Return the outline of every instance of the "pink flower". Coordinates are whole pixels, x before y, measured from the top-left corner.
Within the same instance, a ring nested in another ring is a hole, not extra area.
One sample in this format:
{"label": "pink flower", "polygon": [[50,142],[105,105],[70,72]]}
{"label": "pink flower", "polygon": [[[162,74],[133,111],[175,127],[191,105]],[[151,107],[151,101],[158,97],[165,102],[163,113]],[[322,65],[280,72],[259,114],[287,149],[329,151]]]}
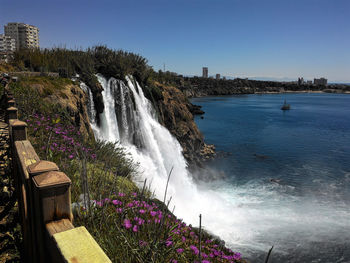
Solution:
{"label": "pink flower", "polygon": [[157,215],[157,212],[154,211],[150,211],[151,216],[153,217]]}
{"label": "pink flower", "polygon": [[168,247],[172,245],[173,243],[173,242],[169,240],[165,242],[166,246]]}
{"label": "pink flower", "polygon": [[131,220],[126,219],[125,218],[124,222],[123,226],[124,225],[126,229],[128,229],[132,227],[132,225],[130,221]]}
{"label": "pink flower", "polygon": [[196,256],[199,252],[198,248],[196,246],[192,245],[191,244],[190,248],[193,252]]}
{"label": "pink flower", "polygon": [[176,250],[178,254],[181,254],[184,250],[185,249],[179,248]]}
{"label": "pink flower", "polygon": [[117,194],[121,197],[124,197],[125,195],[125,194],[120,192]]}
{"label": "pink flower", "polygon": [[145,210],[141,209],[139,211],[140,214],[144,214],[145,212]]}
{"label": "pink flower", "polygon": [[114,200],[111,202],[115,205],[118,205],[122,203],[118,200]]}
{"label": "pink flower", "polygon": [[140,218],[138,220],[138,225],[140,225],[144,224],[145,220]]}
{"label": "pink flower", "polygon": [[239,253],[235,253],[233,257],[233,259],[238,260],[242,259],[241,258],[241,254]]}
{"label": "pink flower", "polygon": [[123,208],[118,208],[115,210],[119,213],[122,213],[123,212]]}
{"label": "pink flower", "polygon": [[136,225],[134,225],[133,230],[133,232],[138,232],[138,226]]}
{"label": "pink flower", "polygon": [[140,240],[139,243],[140,246],[146,246],[147,244],[147,242],[142,240]]}

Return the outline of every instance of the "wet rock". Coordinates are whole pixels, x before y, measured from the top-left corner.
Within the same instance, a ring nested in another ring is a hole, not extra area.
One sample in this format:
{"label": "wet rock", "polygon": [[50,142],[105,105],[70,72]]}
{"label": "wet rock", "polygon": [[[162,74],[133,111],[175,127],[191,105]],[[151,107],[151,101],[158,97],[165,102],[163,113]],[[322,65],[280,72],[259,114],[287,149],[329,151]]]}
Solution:
{"label": "wet rock", "polygon": [[216,155],[215,146],[213,145],[204,144],[201,150],[200,149],[200,154],[205,160],[209,160],[214,158]]}
{"label": "wet rock", "polygon": [[201,115],[205,113],[202,109],[201,111],[202,106],[193,104],[191,103],[190,102],[188,106],[190,111],[193,115]]}
{"label": "wet rock", "polygon": [[158,109],[160,123],[166,127],[178,140],[182,147],[184,156],[189,163],[190,164],[201,165],[201,163],[205,157],[204,155],[209,155],[209,152],[205,145],[203,136],[200,132],[194,121],[193,115],[191,111],[194,105],[190,103],[184,93],[183,93],[178,89],[172,86],[167,86],[159,84],[159,87],[162,91],[162,100],[156,102],[155,108]]}

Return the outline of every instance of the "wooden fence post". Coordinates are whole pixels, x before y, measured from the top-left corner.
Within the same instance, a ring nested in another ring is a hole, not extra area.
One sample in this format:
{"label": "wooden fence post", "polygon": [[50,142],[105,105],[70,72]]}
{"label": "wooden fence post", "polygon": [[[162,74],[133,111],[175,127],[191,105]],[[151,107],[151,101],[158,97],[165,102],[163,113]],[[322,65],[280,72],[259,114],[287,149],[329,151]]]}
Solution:
{"label": "wooden fence post", "polygon": [[[13,174],[18,200],[18,208],[20,217],[24,248],[24,254],[27,262],[35,262],[35,243],[33,242],[35,234],[35,229],[32,228],[34,218],[33,215],[33,202],[32,189],[30,183],[29,176],[27,170],[27,166],[34,163],[38,162],[40,160],[36,153],[34,149],[28,140],[21,140],[13,141],[13,134],[11,133],[11,146],[13,167],[12,176]],[[10,123],[12,124],[15,120],[11,120]],[[9,127],[12,131],[11,125]]]}
{"label": "wooden fence post", "polygon": [[[41,232],[39,231],[42,227],[41,223],[39,219],[40,214],[38,210],[37,204],[35,201],[34,192],[33,190],[34,188],[32,180],[33,177],[42,173],[53,171],[58,171],[59,169],[55,163],[47,161],[41,160],[32,164],[27,167],[27,171],[29,176],[28,185],[30,189],[31,195],[31,207],[30,211],[32,235],[32,243],[36,245],[32,247],[34,258],[33,262],[40,262],[40,258],[44,258],[44,248],[42,248],[37,245],[40,238]],[[45,246],[42,243],[40,244]]]}
{"label": "wooden fence post", "polygon": [[26,140],[27,140],[27,125],[25,122],[17,120],[12,121],[12,119],[10,122],[12,137],[13,142],[17,141]]}
{"label": "wooden fence post", "polygon": [[13,99],[11,99],[7,101],[7,106],[10,107],[15,107],[15,100]]}
{"label": "wooden fence post", "polygon": [[10,107],[8,108],[7,109],[7,121],[9,124],[9,120],[14,119],[18,119],[18,109],[14,107]]}
{"label": "wooden fence post", "polygon": [[15,149],[15,145],[13,144],[17,141],[27,140],[27,124],[24,122],[20,121],[16,119],[10,119],[9,122],[10,147],[10,150],[12,154],[12,166],[14,170],[13,173],[13,177],[15,184],[16,189],[18,189],[18,198],[21,198],[21,187],[22,189],[21,182],[20,173],[17,173],[17,163],[16,158],[14,155]]}
{"label": "wooden fence post", "polygon": [[47,246],[45,250],[45,246],[50,238],[47,234],[46,227],[46,223],[63,219],[68,219],[72,222],[71,201],[71,193],[70,189],[71,185],[71,181],[65,173],[57,171],[50,171],[45,173],[39,174],[32,177],[33,188],[34,192],[34,205],[36,209],[36,215],[37,223],[41,226],[37,228],[38,232],[38,236],[37,244],[42,250],[40,253],[40,262],[48,262]]}

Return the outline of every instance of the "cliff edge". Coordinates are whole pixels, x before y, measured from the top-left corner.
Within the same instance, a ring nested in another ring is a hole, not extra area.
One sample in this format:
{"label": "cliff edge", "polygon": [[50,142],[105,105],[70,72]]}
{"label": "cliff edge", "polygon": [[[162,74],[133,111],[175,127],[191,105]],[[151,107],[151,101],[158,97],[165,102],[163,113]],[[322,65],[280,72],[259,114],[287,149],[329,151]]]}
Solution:
{"label": "cliff edge", "polygon": [[184,156],[190,165],[196,165],[201,166],[203,160],[209,158],[215,154],[214,146],[205,144],[204,139],[195,122],[191,109],[195,108],[189,101],[185,95],[177,88],[173,86],[169,86],[156,83],[156,84],[162,91],[163,98],[157,102],[156,106],[157,106],[159,114],[159,121],[164,126],[177,138],[183,149]]}

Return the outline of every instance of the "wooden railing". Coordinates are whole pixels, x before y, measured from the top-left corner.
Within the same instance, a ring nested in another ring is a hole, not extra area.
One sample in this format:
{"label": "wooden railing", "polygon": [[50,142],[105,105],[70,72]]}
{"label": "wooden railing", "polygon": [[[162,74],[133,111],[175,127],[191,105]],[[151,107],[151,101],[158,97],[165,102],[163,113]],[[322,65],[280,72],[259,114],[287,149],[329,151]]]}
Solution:
{"label": "wooden railing", "polygon": [[32,145],[27,139],[27,125],[25,122],[18,120],[18,112],[13,95],[9,88],[5,86],[3,97],[5,103],[7,120],[9,125],[10,145],[10,151],[12,159],[12,174],[18,196],[18,203],[24,247],[24,257],[25,262],[55,262],[59,263],[63,262],[82,263],[89,262],[93,263],[104,262],[111,262],[99,246],[86,229],[85,227],[79,227],[75,228],[72,223],[73,217],[71,209],[71,181],[67,175],[59,170],[59,167],[54,163],[40,159]]}

